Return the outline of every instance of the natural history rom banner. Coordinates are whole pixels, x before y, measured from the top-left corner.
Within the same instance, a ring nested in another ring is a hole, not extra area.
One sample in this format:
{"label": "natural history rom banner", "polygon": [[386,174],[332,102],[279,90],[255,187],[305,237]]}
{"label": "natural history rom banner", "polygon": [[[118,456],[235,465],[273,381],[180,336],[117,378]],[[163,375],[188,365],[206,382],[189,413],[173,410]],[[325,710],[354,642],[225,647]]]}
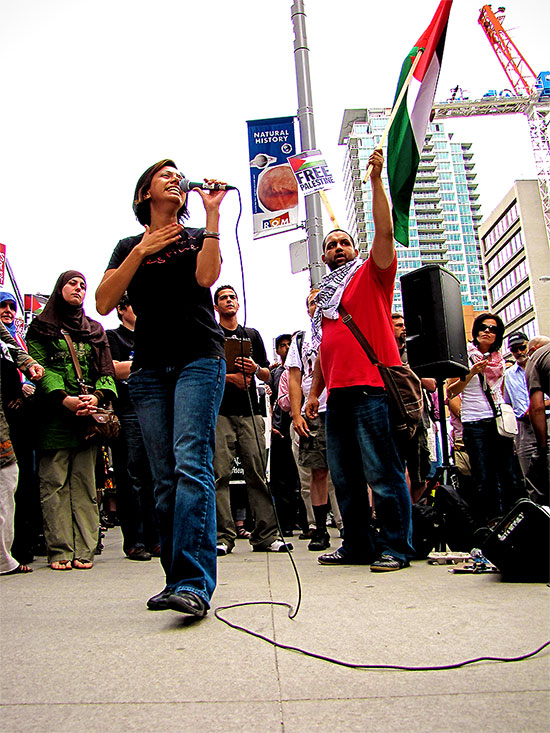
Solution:
{"label": "natural history rom banner", "polygon": [[251,176],[252,208],[253,212],[253,238],[255,239],[298,228],[298,186],[292,169],[286,159],[296,153],[294,126],[294,117],[277,118],[248,121],[249,161]]}

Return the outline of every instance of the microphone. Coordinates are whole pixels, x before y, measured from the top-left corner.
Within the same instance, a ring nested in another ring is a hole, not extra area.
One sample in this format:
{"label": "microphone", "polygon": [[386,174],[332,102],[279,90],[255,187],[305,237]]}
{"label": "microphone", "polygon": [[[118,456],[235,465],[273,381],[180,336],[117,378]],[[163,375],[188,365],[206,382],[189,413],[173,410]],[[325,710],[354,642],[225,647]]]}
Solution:
{"label": "microphone", "polygon": [[186,193],[196,188],[204,190],[219,191],[236,190],[236,187],[226,184],[218,184],[220,183],[211,184],[204,182],[195,182],[185,178],[182,178],[179,182],[179,186],[182,192]]}

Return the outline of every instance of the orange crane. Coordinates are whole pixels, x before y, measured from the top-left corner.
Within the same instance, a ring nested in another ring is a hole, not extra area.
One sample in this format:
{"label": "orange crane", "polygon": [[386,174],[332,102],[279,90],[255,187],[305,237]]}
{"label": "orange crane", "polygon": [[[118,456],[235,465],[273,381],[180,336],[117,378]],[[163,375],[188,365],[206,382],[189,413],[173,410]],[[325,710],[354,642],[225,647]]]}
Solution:
{"label": "orange crane", "polygon": [[525,114],[528,122],[548,240],[550,245],[550,148],[547,130],[550,119],[550,72],[541,72],[537,76],[502,25],[505,17],[505,8],[501,6],[494,13],[490,5],[484,5],[481,10],[478,21],[486,35],[516,95],[506,96],[493,96],[489,94],[478,100],[461,100],[434,105],[434,118],[464,117],[483,115],[508,114]]}
{"label": "orange crane", "polygon": [[485,33],[510,83],[518,96],[530,96],[535,92],[536,74],[523,56],[502,25],[505,17],[505,7],[499,7],[495,15],[490,5],[483,5],[478,21]]}

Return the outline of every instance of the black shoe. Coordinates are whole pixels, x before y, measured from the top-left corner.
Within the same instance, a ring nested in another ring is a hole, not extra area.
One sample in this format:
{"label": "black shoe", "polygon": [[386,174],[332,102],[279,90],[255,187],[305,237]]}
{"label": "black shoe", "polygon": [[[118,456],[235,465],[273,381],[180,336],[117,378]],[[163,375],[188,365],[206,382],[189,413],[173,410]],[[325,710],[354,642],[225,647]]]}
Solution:
{"label": "black shoe", "polygon": [[409,566],[408,562],[395,557],[387,553],[383,553],[378,559],[371,564],[370,569],[374,572],[389,572],[399,570]]}
{"label": "black shoe", "polygon": [[294,535],[293,529],[283,529],[282,534],[283,537],[293,537]]}
{"label": "black shoe", "polygon": [[147,606],[149,610],[158,611],[164,610],[168,610],[167,600],[173,594],[173,589],[165,587],[161,592],[151,597],[147,602]]}
{"label": "black shoe", "polygon": [[340,550],[336,550],[335,552],[331,553],[327,553],[322,555],[317,558],[319,564],[324,565],[334,565],[332,566],[341,565],[368,564],[366,560],[363,562],[351,559],[343,555]]}
{"label": "black shoe", "polygon": [[174,592],[167,598],[167,608],[176,611],[198,617],[205,617],[210,606],[199,596],[191,591],[183,590],[178,592]]}
{"label": "black shoe", "polygon": [[317,530],[308,545],[308,550],[313,551],[321,551],[326,549],[330,547],[330,536],[327,530]]}
{"label": "black shoe", "polygon": [[313,538],[315,533],[315,529],[313,528],[309,528],[306,530],[302,531],[298,538],[300,540],[312,539]]}
{"label": "black shoe", "polygon": [[130,560],[143,561],[150,561],[152,556],[143,546],[139,546],[130,549],[127,554],[127,556]]}
{"label": "black shoe", "polygon": [[148,550],[148,551],[152,557],[160,558],[161,555],[160,544],[156,544]]}

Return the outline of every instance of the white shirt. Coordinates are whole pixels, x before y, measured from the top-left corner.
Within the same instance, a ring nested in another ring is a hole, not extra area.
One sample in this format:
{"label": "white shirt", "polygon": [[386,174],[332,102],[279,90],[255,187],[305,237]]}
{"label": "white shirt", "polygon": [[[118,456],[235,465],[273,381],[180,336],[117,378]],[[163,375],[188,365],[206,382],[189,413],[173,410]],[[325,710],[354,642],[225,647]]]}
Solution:
{"label": "white shirt", "polygon": [[[310,392],[313,376],[314,368],[318,352],[311,344],[311,339],[307,341],[305,333],[304,336],[301,350],[302,358],[298,347],[296,337],[293,338],[291,344],[285,363],[285,368],[296,367],[302,371],[302,379],[301,383],[304,400],[302,408],[302,414]],[[325,388],[319,398],[319,405],[318,412],[326,412],[326,390]]]}
{"label": "white shirt", "polygon": [[[475,375],[470,381],[462,392],[461,419],[463,423],[494,417],[494,413],[481,386],[481,381],[479,375]],[[503,398],[501,388],[503,377],[501,377],[493,387],[491,391],[495,405],[496,406],[503,402]]]}

